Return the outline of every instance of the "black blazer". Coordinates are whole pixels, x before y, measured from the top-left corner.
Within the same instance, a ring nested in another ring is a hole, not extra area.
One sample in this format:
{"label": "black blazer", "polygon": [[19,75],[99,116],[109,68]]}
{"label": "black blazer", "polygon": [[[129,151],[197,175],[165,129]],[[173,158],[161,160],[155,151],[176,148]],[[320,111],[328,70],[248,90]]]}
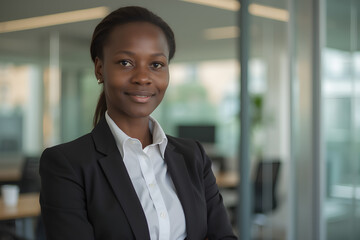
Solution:
{"label": "black blazer", "polygon": [[[42,183],[40,199],[42,214],[48,240],[117,240],[132,239],[145,240],[150,239],[146,218],[111,132],[104,117],[92,132],[71,142],[46,149],[42,155],[40,163],[40,172]],[[187,239],[191,240],[214,239],[235,239],[214,176],[211,170],[211,162],[204,152],[203,148],[195,141],[176,138],[168,136],[168,143],[165,153],[165,159],[185,214]]]}

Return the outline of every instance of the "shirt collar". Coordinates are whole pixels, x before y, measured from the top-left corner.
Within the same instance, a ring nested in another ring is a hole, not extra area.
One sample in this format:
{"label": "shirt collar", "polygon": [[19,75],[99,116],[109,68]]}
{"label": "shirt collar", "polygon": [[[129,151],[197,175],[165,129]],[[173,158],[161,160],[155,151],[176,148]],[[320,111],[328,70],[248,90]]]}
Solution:
{"label": "shirt collar", "polygon": [[[152,134],[153,140],[153,144],[151,145],[158,145],[162,158],[164,158],[164,155],[165,151],[168,141],[164,131],[163,130],[160,125],[155,119],[150,116],[149,123],[149,127]],[[124,156],[124,146],[125,142],[132,138],[128,136],[128,135],[121,130],[111,118],[106,111],[105,116],[106,121],[115,139],[117,145],[122,156],[123,158]]]}
{"label": "shirt collar", "polygon": [[166,137],[165,133],[158,122],[153,118],[150,116],[149,124],[150,130],[152,134],[153,138],[153,145],[159,144],[159,148],[162,158],[164,158],[164,155],[165,151],[168,141],[167,137]]}

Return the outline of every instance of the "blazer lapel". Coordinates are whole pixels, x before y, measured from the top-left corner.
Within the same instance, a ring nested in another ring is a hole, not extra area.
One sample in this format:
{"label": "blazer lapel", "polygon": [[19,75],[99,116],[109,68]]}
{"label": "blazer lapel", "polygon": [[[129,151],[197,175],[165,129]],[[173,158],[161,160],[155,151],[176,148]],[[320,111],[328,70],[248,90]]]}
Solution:
{"label": "blazer lapel", "polygon": [[120,203],[134,233],[136,239],[150,239],[146,218],[141,205],[131,181],[116,144],[113,136],[104,118],[103,118],[92,132],[93,137],[95,144],[97,150],[105,155],[103,158],[97,159],[106,176],[113,190],[115,195]]}
{"label": "blazer lapel", "polygon": [[196,232],[196,218],[193,217],[196,210],[193,206],[194,206],[195,198],[193,191],[191,187],[191,183],[190,178],[183,155],[175,151],[175,147],[170,143],[168,143],[165,153],[165,160],[168,167],[168,170],[172,178],[172,180],[176,189],[185,214],[186,223],[187,239],[193,239],[192,234],[194,231]]}

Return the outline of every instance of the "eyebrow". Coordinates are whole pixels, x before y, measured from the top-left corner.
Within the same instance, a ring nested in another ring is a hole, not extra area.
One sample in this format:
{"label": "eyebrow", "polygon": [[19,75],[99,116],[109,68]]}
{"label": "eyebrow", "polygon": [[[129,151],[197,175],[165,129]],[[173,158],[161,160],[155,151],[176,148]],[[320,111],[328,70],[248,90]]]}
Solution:
{"label": "eyebrow", "polygon": [[[116,56],[118,54],[124,54],[131,55],[131,56],[135,55],[135,53],[130,51],[122,50],[115,52]],[[162,56],[166,58],[167,58],[165,54],[161,53],[155,53],[150,55],[155,56]]]}

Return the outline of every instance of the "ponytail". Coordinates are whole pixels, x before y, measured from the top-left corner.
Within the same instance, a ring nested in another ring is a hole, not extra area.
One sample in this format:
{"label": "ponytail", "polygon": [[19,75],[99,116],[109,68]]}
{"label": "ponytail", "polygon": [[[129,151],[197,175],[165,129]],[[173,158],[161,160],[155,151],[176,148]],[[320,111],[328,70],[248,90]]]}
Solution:
{"label": "ponytail", "polygon": [[100,95],[98,101],[94,115],[93,120],[93,126],[95,127],[100,120],[101,118],[105,116],[105,113],[107,109],[105,94],[104,90],[103,90]]}

